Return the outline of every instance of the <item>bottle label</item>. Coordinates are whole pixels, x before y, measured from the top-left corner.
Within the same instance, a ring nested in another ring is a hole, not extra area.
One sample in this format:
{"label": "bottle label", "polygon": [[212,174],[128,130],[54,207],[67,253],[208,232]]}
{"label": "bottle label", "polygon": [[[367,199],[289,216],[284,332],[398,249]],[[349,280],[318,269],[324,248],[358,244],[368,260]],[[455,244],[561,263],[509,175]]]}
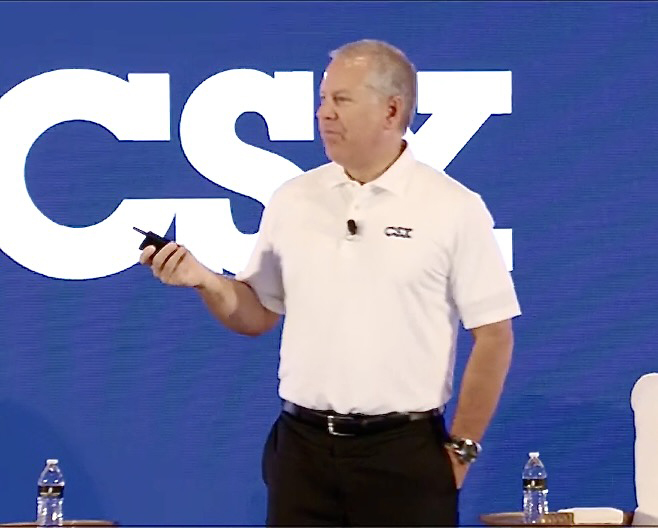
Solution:
{"label": "bottle label", "polygon": [[540,479],[523,479],[523,489],[533,491],[542,491],[547,489],[547,478],[542,478]]}
{"label": "bottle label", "polygon": [[38,485],[38,496],[45,498],[62,498],[64,494],[64,485],[44,485],[46,486]]}

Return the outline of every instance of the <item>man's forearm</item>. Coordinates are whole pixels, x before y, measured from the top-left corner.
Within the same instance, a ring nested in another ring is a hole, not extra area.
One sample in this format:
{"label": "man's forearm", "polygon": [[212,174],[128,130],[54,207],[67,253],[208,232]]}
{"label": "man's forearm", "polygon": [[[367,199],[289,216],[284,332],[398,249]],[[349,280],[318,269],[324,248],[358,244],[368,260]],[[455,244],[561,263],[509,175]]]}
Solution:
{"label": "man's forearm", "polygon": [[477,336],[463,376],[457,405],[451,429],[453,435],[480,441],[497,407],[511,361],[513,345],[513,337],[510,321],[495,324],[500,326],[492,331],[483,332],[481,336]]}
{"label": "man's forearm", "polygon": [[263,307],[253,290],[246,284],[228,277],[212,273],[196,288],[212,314],[229,329],[242,334],[254,336],[259,335],[271,329],[278,320],[278,316]]}

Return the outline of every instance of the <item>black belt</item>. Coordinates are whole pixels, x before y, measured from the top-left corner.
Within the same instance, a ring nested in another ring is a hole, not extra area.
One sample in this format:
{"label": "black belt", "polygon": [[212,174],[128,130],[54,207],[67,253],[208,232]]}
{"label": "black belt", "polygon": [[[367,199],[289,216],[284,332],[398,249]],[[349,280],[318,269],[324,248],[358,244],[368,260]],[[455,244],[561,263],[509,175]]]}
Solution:
{"label": "black belt", "polygon": [[386,431],[414,421],[423,420],[429,420],[442,414],[436,409],[421,412],[391,413],[378,415],[338,414],[332,411],[323,411],[306,408],[284,400],[283,405],[283,412],[302,422],[323,430],[334,436],[354,436]]}

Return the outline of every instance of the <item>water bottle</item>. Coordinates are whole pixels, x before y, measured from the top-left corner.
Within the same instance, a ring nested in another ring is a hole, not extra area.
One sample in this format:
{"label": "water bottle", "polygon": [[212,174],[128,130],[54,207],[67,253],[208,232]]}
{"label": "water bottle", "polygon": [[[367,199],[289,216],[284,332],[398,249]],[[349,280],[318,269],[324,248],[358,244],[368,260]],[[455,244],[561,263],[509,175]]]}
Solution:
{"label": "water bottle", "polygon": [[545,467],[539,458],[539,452],[530,452],[529,459],[523,469],[522,475],[523,483],[523,510],[525,523],[537,523],[541,522],[541,516],[548,512],[547,487],[547,472]]}
{"label": "water bottle", "polygon": [[63,513],[62,508],[65,483],[63,475],[58,465],[58,459],[47,459],[45,467],[41,473],[38,482],[37,511],[37,519],[36,521],[38,526],[62,526],[63,522]]}

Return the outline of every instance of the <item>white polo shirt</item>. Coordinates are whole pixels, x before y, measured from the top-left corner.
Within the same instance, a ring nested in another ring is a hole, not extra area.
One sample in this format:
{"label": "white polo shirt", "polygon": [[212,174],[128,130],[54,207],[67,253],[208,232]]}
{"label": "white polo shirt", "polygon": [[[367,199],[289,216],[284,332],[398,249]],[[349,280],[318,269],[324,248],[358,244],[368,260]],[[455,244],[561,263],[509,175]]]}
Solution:
{"label": "white polo shirt", "polygon": [[[390,412],[421,411],[443,406],[451,397],[456,341],[459,319],[467,329],[508,319],[521,314],[513,284],[494,236],[492,218],[480,197],[449,176],[415,160],[408,146],[395,163],[379,178],[362,186],[348,178],[341,166],[332,162],[307,172],[285,183],[275,192],[263,215],[257,243],[247,266],[236,278],[251,285],[264,307],[285,315],[280,354],[279,397],[306,407],[346,413],[380,414]],[[351,236],[346,222],[351,219],[356,223],[357,233]]]}

